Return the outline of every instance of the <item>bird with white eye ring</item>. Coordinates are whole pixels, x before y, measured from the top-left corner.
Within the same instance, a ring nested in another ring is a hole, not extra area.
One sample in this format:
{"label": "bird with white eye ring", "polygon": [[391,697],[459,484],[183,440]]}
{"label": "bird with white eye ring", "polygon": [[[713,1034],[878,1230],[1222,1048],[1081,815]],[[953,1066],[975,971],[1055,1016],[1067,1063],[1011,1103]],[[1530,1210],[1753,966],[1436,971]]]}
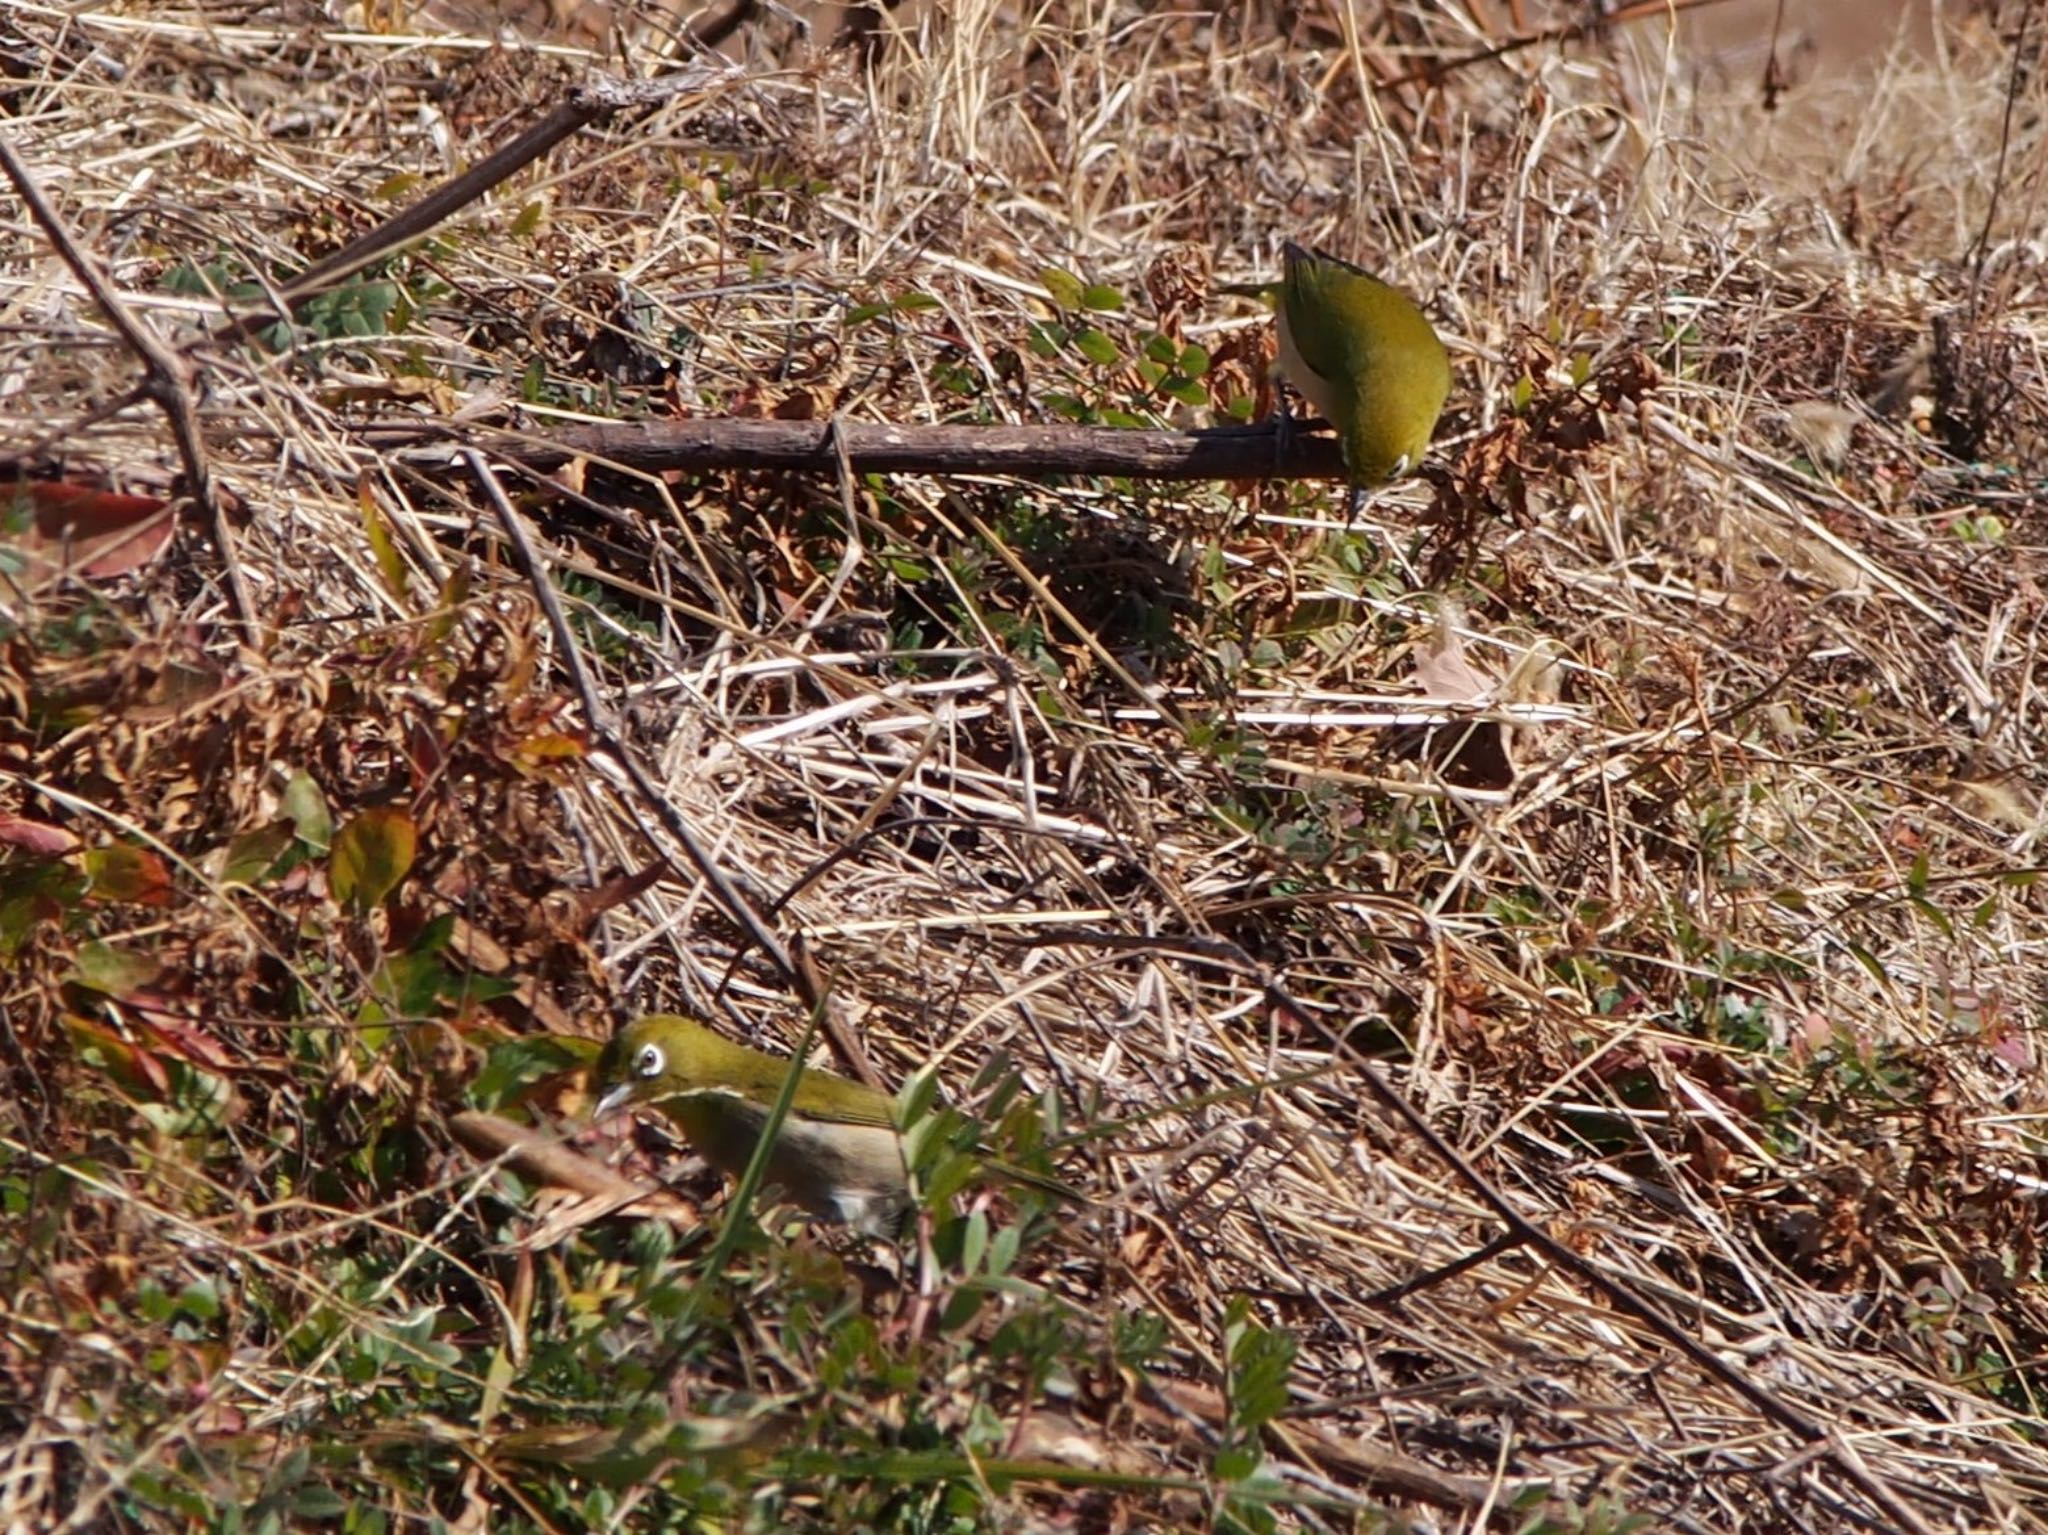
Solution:
{"label": "bird with white eye ring", "polygon": [[[629,1023],[605,1046],[595,1069],[598,1120],[631,1105],[660,1110],[708,1162],[735,1179],[746,1170],[791,1068],[790,1061],[727,1040],[702,1024],[679,1015],[655,1013]],[[814,1216],[851,1225],[871,1235],[895,1236],[911,1206],[910,1186],[892,1098],[875,1088],[819,1069],[804,1070],[767,1161],[764,1181]],[[982,1168],[1005,1181],[1021,1183],[1074,1202],[1084,1197],[1057,1180],[986,1158]]]}

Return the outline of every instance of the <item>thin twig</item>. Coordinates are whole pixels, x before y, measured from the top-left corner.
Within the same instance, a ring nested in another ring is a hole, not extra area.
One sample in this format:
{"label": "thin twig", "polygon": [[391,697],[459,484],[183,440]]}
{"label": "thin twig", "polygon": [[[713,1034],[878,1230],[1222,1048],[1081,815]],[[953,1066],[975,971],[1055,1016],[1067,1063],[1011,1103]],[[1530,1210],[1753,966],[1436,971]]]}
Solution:
{"label": "thin twig", "polygon": [[518,515],[482,455],[467,449],[462,459],[487,496],[511,546],[517,566],[534,591],[546,617],[560,656],[582,703],[594,742],[603,748],[626,775],[645,804],[674,837],[730,918],[761,948],[794,991],[815,1008],[820,1000],[809,993],[808,977],[682,815],[647,774],[624,741],[611,712],[588,673],[552,583]]}
{"label": "thin twig", "polygon": [[74,240],[7,135],[0,132],[0,164],[48,239],[143,365],[147,374],[140,390],[162,410],[169,421],[185,471],[185,490],[207,516],[242,632],[252,643],[257,635],[256,609],[237,558],[231,527],[212,478],[195,401],[199,371],[187,355],[168,346],[132,315],[106,275]]}

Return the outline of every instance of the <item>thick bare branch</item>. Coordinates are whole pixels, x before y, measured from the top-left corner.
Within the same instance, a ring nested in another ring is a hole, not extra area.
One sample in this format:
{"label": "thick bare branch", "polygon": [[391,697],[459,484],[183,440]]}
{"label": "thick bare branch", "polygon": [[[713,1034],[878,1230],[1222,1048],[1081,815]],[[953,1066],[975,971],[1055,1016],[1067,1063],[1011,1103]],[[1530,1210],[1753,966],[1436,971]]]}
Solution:
{"label": "thick bare branch", "polygon": [[[484,433],[465,428],[461,440],[545,470],[580,457],[649,471],[743,469],[836,472],[835,429],[853,470],[863,473],[985,474],[1037,478],[1065,475],[1094,475],[1170,481],[1340,477],[1343,469],[1336,439],[1294,432],[1284,446],[1271,424],[1175,432],[1060,425],[972,426],[708,418],[695,420],[559,425],[537,433]],[[441,427],[379,427],[362,434],[369,445],[387,452],[448,438]]]}

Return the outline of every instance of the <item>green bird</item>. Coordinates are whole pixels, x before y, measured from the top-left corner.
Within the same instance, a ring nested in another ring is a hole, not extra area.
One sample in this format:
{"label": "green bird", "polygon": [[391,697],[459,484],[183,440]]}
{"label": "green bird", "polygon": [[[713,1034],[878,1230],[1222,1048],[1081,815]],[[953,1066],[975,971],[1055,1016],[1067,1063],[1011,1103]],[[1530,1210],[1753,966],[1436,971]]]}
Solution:
{"label": "green bird", "polygon": [[1427,318],[1406,294],[1349,262],[1288,240],[1279,282],[1259,290],[1275,308],[1280,372],[1337,431],[1352,488],[1351,511],[1355,514],[1361,489],[1403,478],[1414,471],[1426,452],[1451,386],[1447,352]]}
{"label": "green bird", "polygon": [[[680,1015],[652,1014],[631,1022],[606,1045],[595,1068],[598,1119],[632,1105],[660,1109],[708,1162],[735,1179],[747,1168],[792,1065],[791,1061],[727,1040],[702,1024]],[[764,1181],[815,1216],[852,1225],[873,1236],[895,1236],[911,1206],[911,1190],[892,1097],[877,1089],[823,1070],[805,1069],[767,1161]],[[1083,1197],[1056,1180],[986,1158],[982,1169],[1076,1202]]]}

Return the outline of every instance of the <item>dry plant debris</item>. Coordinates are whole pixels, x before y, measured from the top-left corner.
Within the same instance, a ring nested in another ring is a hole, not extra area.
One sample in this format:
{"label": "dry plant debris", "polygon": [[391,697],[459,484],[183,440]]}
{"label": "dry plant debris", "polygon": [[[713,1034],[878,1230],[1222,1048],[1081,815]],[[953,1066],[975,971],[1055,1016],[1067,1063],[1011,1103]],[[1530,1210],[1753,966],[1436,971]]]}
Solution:
{"label": "dry plant debris", "polygon": [[[15,484],[0,516],[0,1258],[0,1527],[10,1530],[1001,1528],[2034,1531],[2046,1527],[2042,906],[2048,117],[2037,4],[1901,6],[1889,43],[1838,56],[1827,5],[1739,38],[1560,3],[729,5],[705,23],[736,70],[715,89],[585,130],[415,244],[248,334],[225,322],[547,113],[594,71],[640,79],[674,65],[687,7],[488,7],[22,3],[0,16],[0,132],[136,320],[190,361],[216,525],[191,507],[172,430],[135,393],[144,369],[17,201],[0,242],[0,431]],[[1283,236],[1330,244],[1427,298],[1459,373],[1429,477],[1344,525],[1336,486],[634,470],[544,450],[577,424],[718,417],[1165,428],[1248,420],[1262,408],[1262,320],[1211,283],[1270,272]],[[583,1126],[582,1066],[619,1017],[682,1008],[765,1045],[798,1039],[810,996],[826,1033],[892,1083],[930,1062],[965,1115],[922,1139],[935,1192],[918,1247],[885,1257],[774,1212],[728,1220],[718,1184],[651,1127]],[[1639,1295],[1820,1434],[1802,1437],[1525,1245],[1359,1087],[1363,1052],[1526,1220]],[[1091,1188],[1084,1215],[948,1191],[950,1149],[982,1134]]]}

